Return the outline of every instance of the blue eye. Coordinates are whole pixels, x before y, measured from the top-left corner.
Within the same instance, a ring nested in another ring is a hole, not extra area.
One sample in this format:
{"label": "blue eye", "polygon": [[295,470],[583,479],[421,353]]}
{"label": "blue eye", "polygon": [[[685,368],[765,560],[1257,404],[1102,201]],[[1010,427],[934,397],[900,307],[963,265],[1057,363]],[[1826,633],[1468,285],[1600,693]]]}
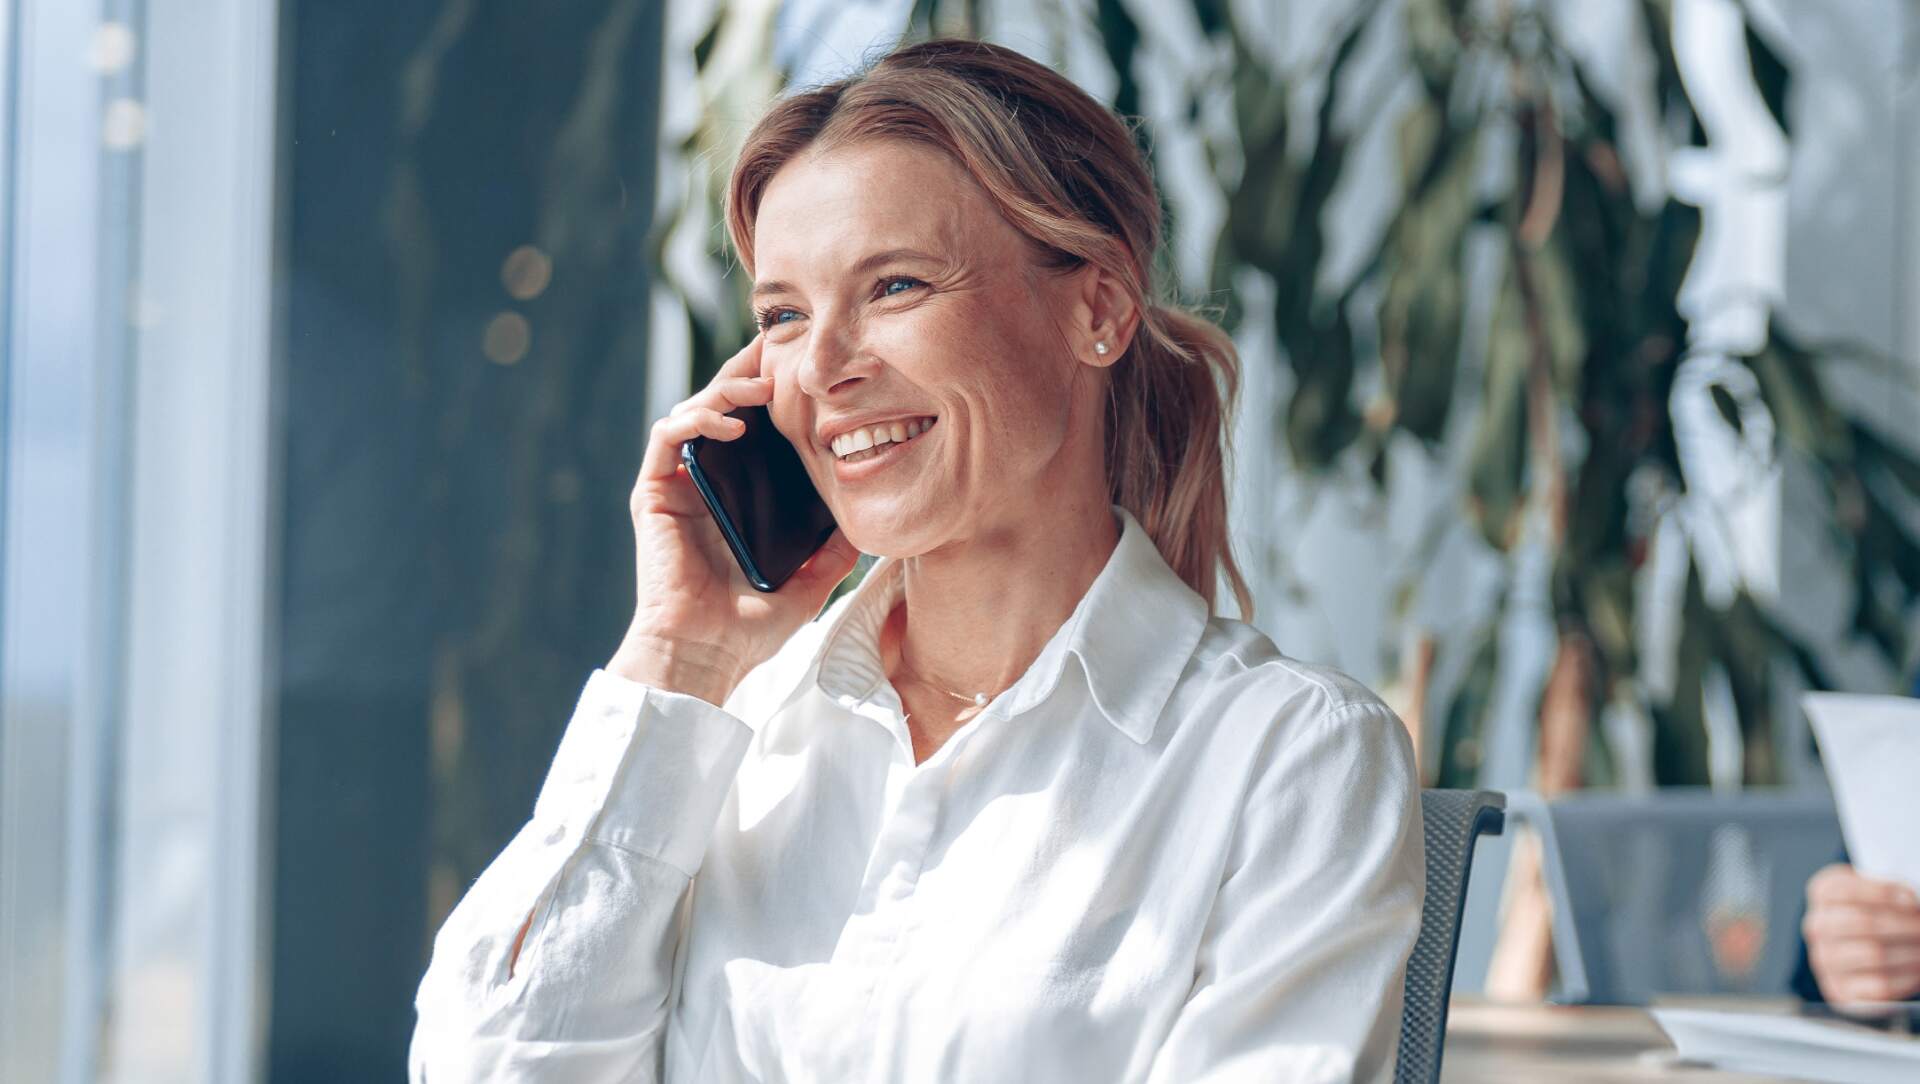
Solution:
{"label": "blue eye", "polygon": [[798,316],[798,312],[794,310],[785,308],[770,308],[756,310],[756,324],[763,331],[776,324],[788,322],[782,318],[789,315]]}
{"label": "blue eye", "polygon": [[895,276],[883,281],[883,288],[882,292],[884,296],[893,296],[896,292],[891,287],[903,283],[912,286],[923,285],[920,281],[908,276]]}

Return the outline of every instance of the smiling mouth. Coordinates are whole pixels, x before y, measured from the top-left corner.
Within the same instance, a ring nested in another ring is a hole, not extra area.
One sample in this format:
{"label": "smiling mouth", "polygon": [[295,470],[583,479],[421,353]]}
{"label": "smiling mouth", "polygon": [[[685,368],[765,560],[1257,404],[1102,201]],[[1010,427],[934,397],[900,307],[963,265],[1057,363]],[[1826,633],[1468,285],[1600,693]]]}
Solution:
{"label": "smiling mouth", "polygon": [[922,417],[871,426],[834,438],[831,445],[832,452],[840,462],[851,464],[877,457],[898,445],[909,443],[923,434],[935,424],[934,417]]}

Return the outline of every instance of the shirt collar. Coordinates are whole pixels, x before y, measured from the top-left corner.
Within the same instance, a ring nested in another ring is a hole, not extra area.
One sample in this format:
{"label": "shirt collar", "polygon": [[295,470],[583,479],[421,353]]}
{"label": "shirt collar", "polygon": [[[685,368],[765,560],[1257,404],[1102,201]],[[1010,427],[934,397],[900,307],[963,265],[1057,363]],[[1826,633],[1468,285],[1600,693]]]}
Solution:
{"label": "shirt collar", "polygon": [[[1150,740],[1157,720],[1204,631],[1210,607],[1168,565],[1145,530],[1127,510],[1114,505],[1122,534],[1109,560],[1071,614],[1023,676],[991,711],[1014,716],[1039,704],[1052,693],[1069,658],[1079,659],[1098,710],[1107,721],[1139,744]],[[902,591],[900,560],[881,557],[847,599],[830,616],[811,664],[794,690],[797,694],[811,682],[830,699],[865,700],[885,678],[878,647],[879,632]]]}

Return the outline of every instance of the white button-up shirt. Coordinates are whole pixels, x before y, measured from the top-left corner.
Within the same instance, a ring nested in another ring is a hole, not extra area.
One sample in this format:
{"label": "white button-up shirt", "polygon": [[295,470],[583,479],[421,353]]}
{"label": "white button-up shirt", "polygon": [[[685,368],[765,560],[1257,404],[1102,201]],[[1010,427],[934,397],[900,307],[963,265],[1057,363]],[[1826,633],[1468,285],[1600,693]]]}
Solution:
{"label": "white button-up shirt", "polygon": [[[477,880],[439,931],[419,993],[410,1067],[413,1084],[477,1081],[604,1082],[1252,1082],[1389,1080],[1398,1036],[1404,966],[1418,931],[1425,878],[1417,781],[1408,736],[1388,707],[1350,678],[1287,658],[1250,625],[1219,617],[1172,572],[1135,518],[1116,507],[1123,533],[1104,570],[1023,676],[918,765],[900,701],[881,666],[877,634],[900,593],[899,563],[888,559],[746,678],[723,707],[593,671],[528,822]],[[533,919],[510,975],[510,950],[529,913]]]}

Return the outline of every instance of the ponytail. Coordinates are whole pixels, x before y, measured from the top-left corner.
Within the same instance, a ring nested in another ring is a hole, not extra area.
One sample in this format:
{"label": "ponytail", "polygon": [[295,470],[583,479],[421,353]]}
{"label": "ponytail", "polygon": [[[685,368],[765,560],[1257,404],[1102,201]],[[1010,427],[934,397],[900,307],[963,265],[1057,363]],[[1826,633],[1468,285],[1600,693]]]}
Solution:
{"label": "ponytail", "polygon": [[1111,500],[1134,515],[1178,576],[1216,608],[1217,575],[1224,577],[1244,620],[1252,620],[1252,595],[1230,549],[1226,477],[1226,429],[1238,388],[1238,355],[1228,335],[1211,321],[1174,306],[1148,304],[1128,353],[1113,367],[1106,416],[1106,458]]}

